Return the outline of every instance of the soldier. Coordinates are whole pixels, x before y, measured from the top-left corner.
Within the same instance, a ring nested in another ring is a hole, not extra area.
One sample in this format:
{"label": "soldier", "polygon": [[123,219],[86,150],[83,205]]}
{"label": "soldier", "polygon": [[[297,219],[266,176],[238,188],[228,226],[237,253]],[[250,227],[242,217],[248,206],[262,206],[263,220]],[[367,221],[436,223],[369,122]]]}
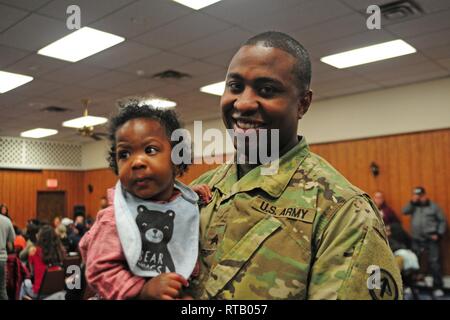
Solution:
{"label": "soldier", "polygon": [[367,194],[352,185],[324,159],[310,152],[305,138],[297,135],[298,120],[307,112],[312,96],[310,86],[311,68],[308,53],[297,41],[285,34],[277,32],[266,32],[249,39],[233,57],[227,73],[226,88],[221,100],[222,115],[226,128],[241,132],[279,129],[279,167],[276,175],[261,175],[262,164],[226,164],[202,175],[193,184],[209,184],[213,196],[209,204],[201,210],[201,239],[200,247],[201,275],[195,283],[195,297],[205,299],[402,299],[401,277],[388,243],[381,216]]}

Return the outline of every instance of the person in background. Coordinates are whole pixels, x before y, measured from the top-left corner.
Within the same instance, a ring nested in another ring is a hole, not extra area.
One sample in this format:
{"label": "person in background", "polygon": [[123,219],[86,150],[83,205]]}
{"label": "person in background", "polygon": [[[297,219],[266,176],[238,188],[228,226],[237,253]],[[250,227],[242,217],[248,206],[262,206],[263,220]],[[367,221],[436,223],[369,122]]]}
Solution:
{"label": "person in background", "polygon": [[59,216],[55,216],[53,220],[53,226],[55,229],[58,228],[58,227],[61,223],[61,217]]}
{"label": "person in background", "polygon": [[41,284],[46,270],[55,270],[60,268],[65,254],[63,247],[57,235],[52,227],[48,225],[45,225],[41,227],[37,237],[37,242],[35,247],[30,250],[29,255],[29,263],[31,271],[33,275],[33,281],[30,279],[26,279],[23,283],[21,293],[21,298],[26,295],[34,299],[38,297]]}
{"label": "person in background", "polygon": [[39,230],[40,226],[40,222],[35,220],[29,220],[27,225],[26,228],[25,237],[26,241],[26,245],[24,249],[20,251],[19,256],[20,260],[25,263],[29,262],[28,261],[28,257],[30,249],[32,249],[35,245],[37,241],[37,240],[36,236]]}
{"label": "person in background", "polygon": [[14,229],[16,236],[14,242],[14,250],[16,253],[20,253],[26,246],[26,240],[21,229],[14,225]]}
{"label": "person in background", "polygon": [[102,198],[101,196],[100,202],[100,206],[99,211],[104,209],[108,207],[108,202],[107,197],[103,196]]}
{"label": "person in background", "polygon": [[400,222],[395,213],[386,203],[385,199],[384,198],[384,194],[380,191],[376,191],[373,196],[373,199],[379,211],[382,216],[385,226],[387,226],[393,223],[398,223]]}
{"label": "person in background", "polygon": [[66,251],[66,252],[70,252],[70,242],[67,236],[67,231],[66,226],[61,223],[56,229],[55,227],[55,231],[59,238]]}
{"label": "person in background", "polygon": [[440,242],[446,230],[447,224],[444,213],[439,206],[428,198],[424,187],[419,186],[414,189],[411,201],[404,207],[403,212],[406,215],[411,215],[412,219],[411,223],[412,229],[412,248],[418,257],[424,252],[428,252],[428,263],[432,273],[433,279],[434,297],[441,297],[445,294],[442,290],[443,284],[441,269]]}
{"label": "person in background", "polygon": [[13,243],[15,238],[15,234],[13,226],[9,218],[1,213],[0,218],[0,300],[8,300],[8,297],[6,289],[6,281],[7,277],[6,274],[7,266],[6,266],[8,255],[8,251],[13,251]]}
{"label": "person in background", "polygon": [[0,204],[0,214],[5,216],[11,220],[10,215],[9,217],[9,212],[8,207],[4,204]]}

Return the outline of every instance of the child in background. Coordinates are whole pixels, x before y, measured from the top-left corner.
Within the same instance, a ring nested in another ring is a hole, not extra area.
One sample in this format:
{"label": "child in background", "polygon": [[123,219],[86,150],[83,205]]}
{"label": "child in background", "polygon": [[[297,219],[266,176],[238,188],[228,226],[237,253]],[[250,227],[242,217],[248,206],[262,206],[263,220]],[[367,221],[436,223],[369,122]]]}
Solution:
{"label": "child in background", "polygon": [[34,299],[38,297],[41,284],[46,270],[54,270],[61,269],[62,262],[65,254],[63,247],[57,235],[52,227],[48,225],[44,225],[40,229],[37,235],[37,241],[36,246],[30,249],[28,258],[29,262],[30,270],[33,275],[33,282],[30,278],[25,280],[22,286],[21,298],[25,295]]}
{"label": "child in background", "polygon": [[[111,167],[119,177],[115,189],[107,190],[110,206],[99,212],[95,223],[82,239],[80,243],[80,251],[86,266],[86,278],[89,285],[104,299],[169,299],[184,298],[182,288],[188,286],[188,279],[192,274],[197,265],[199,226],[198,196],[195,192],[175,179],[187,169],[187,164],[174,165],[171,156],[173,147],[184,141],[171,141],[171,135],[180,125],[173,111],[155,109],[151,106],[135,101],[123,107],[117,116],[112,119],[110,131],[111,146],[109,159]],[[196,190],[201,193],[204,201],[208,202],[211,195],[209,189],[199,185]]]}

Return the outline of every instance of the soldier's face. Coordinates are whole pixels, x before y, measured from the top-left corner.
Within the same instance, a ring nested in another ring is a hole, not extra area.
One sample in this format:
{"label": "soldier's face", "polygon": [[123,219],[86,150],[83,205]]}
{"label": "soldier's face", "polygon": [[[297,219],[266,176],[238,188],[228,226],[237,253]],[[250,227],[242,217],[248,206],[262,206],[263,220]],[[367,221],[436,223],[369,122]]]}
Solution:
{"label": "soldier's face", "polygon": [[310,104],[311,93],[303,94],[298,88],[293,69],[296,60],[289,54],[279,49],[255,45],[257,46],[243,46],[234,56],[229,66],[227,74],[225,91],[221,99],[221,104],[223,120],[227,129],[233,129],[237,131],[243,131],[265,129],[279,129],[280,145],[280,155],[297,144],[297,130],[298,120],[306,111]]}

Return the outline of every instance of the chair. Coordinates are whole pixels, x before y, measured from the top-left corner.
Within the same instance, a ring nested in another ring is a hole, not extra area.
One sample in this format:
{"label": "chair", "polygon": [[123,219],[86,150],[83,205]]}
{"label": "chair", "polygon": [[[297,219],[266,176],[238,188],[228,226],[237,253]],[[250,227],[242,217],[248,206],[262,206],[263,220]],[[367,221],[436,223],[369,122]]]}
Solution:
{"label": "chair", "polygon": [[63,259],[62,266],[63,264],[63,269],[66,271],[69,266],[74,265],[80,266],[81,264],[81,257],[78,255],[74,256],[67,256]]}
{"label": "chair", "polygon": [[50,295],[57,292],[65,290],[65,271],[62,267],[58,269],[52,270],[47,269],[44,275],[38,295],[37,299],[39,300],[46,296]]}

